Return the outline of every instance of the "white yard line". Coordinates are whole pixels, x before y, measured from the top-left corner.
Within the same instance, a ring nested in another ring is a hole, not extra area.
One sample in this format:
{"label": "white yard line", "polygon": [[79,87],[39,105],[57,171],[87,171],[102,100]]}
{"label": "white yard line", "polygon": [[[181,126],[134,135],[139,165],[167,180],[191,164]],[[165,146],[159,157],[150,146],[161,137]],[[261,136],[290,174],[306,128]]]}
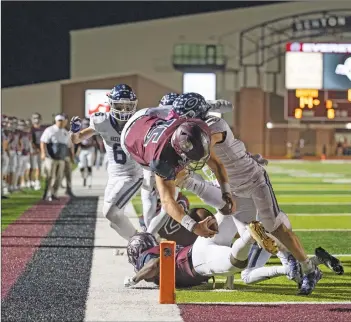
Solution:
{"label": "white yard line", "polygon": [[[324,205],[349,205],[350,207],[350,212],[351,210],[351,204],[349,201],[331,202],[322,202],[317,201],[313,202],[279,202],[279,205],[317,205],[315,206]],[[284,196],[285,198],[285,195]]]}
{"label": "white yard line", "polygon": [[[103,202],[103,191],[104,185],[107,180],[107,174],[99,170],[99,178],[95,179],[100,183],[101,188],[99,192],[94,194],[102,197],[99,200],[96,226],[95,231],[94,249],[89,290],[86,305],[85,321],[161,321],[173,321],[171,322],[183,321],[180,316],[180,312],[177,305],[162,305],[158,304],[158,297],[159,293],[158,289],[146,289],[151,284],[143,283],[138,284],[139,289],[127,289],[123,287],[124,276],[132,276],[134,272],[132,267],[128,262],[125,249],[127,242],[118,235],[109,225],[107,219],[103,218],[101,213]],[[132,221],[137,227],[138,221],[132,207],[129,204],[128,208],[131,213]],[[122,247],[123,256],[116,256],[115,254],[117,247]]]}
{"label": "white yard line", "polygon": [[294,232],[350,232],[351,230],[351,229],[293,229]]}
{"label": "white yard line", "polygon": [[302,213],[294,214],[290,214],[289,212],[288,216],[291,217],[291,216],[302,217],[350,217],[351,215],[351,213],[335,213],[327,214],[329,213],[316,214]]}
{"label": "white yard line", "polygon": [[264,306],[269,305],[297,305],[301,304],[312,305],[341,305],[345,304],[347,305],[351,305],[351,301],[327,302],[318,302],[314,301],[306,302],[300,301],[302,302],[199,302],[183,303],[180,304],[184,305],[219,305],[217,304],[224,305],[231,305],[236,306],[245,305],[260,305]]}

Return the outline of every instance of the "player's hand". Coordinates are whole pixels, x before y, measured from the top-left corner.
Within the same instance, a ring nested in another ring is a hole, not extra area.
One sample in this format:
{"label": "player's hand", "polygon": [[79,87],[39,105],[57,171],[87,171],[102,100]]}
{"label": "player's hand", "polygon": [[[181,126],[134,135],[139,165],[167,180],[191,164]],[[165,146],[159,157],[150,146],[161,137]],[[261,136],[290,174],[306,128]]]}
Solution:
{"label": "player's hand", "polygon": [[222,194],[222,195],[223,202],[224,200],[226,204],[224,208],[231,213],[233,213],[235,210],[236,209],[234,199],[233,201],[232,194],[230,193],[226,192]]}
{"label": "player's hand", "polygon": [[78,116],[74,116],[74,118],[73,116],[70,122],[70,131],[74,133],[76,133],[80,131],[81,127],[81,120]]}
{"label": "player's hand", "polygon": [[136,282],[134,282],[132,277],[130,277],[126,276],[124,280],[124,286],[126,287],[130,287],[136,285]]}
{"label": "player's hand", "polygon": [[[210,216],[199,222],[195,225],[195,227],[193,231],[196,235],[208,238],[209,236],[210,238],[212,237],[216,234],[218,233],[218,224],[215,217],[214,216]],[[209,228],[211,227],[212,229]]]}

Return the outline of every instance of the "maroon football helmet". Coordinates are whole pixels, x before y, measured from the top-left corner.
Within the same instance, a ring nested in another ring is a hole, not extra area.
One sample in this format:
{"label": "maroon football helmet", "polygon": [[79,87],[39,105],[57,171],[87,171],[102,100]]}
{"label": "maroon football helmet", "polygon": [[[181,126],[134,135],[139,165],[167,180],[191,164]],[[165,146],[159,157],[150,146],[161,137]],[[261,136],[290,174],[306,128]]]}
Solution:
{"label": "maroon football helmet", "polygon": [[172,136],[171,141],[172,146],[176,152],[182,159],[186,168],[192,171],[196,171],[201,169],[205,165],[208,160],[210,156],[210,151],[211,137],[210,130],[206,123],[200,120],[196,120],[188,119],[176,129]]}

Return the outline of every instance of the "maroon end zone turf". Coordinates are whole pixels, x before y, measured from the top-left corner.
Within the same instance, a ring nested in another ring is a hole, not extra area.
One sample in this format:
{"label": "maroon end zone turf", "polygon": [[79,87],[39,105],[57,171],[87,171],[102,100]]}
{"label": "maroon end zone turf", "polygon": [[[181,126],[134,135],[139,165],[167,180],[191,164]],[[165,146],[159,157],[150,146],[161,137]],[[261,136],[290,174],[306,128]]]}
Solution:
{"label": "maroon end zone turf", "polygon": [[228,305],[222,304],[218,305],[204,304],[184,304],[179,306],[182,318],[186,322],[225,322],[266,322],[270,321],[279,322],[326,321],[333,321],[342,322],[351,321],[351,304],[307,304],[259,305]]}
{"label": "maroon end zone turf", "polygon": [[2,270],[1,279],[1,298],[2,300],[24,270],[27,264],[37,249],[40,245],[41,241],[51,230],[61,211],[69,201],[69,197],[63,197],[58,201],[50,203],[43,201],[40,202],[24,212],[22,216],[13,223],[8,226],[2,234],[1,240],[2,244],[1,253],[1,266]]}

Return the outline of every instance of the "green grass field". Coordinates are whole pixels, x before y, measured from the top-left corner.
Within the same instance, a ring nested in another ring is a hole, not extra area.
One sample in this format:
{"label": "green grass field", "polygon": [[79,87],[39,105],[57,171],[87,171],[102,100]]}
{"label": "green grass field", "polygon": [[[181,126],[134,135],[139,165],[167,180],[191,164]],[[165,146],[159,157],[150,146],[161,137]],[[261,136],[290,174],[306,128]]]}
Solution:
{"label": "green grass field", "polygon": [[[289,216],[293,226],[304,245],[308,254],[314,254],[314,249],[320,245],[333,254],[343,254],[347,256],[338,256],[344,265],[345,273],[342,277],[334,274],[326,267],[321,267],[324,274],[314,293],[307,297],[296,296],[296,284],[283,277],[276,278],[253,285],[245,285],[240,278],[240,274],[235,274],[235,290],[231,291],[223,290],[224,277],[216,277],[216,286],[214,290],[212,284],[203,285],[194,289],[177,290],[177,303],[204,302],[283,302],[306,301],[330,302],[335,301],[350,301],[351,297],[351,163],[344,164],[313,162],[276,162],[272,161],[267,168],[280,206]],[[204,206],[196,196],[189,194],[191,206]],[[141,209],[140,199],[136,198],[134,204],[138,214]],[[279,261],[275,257],[269,261],[268,265],[279,265]]]}
{"label": "green grass field", "polygon": [[9,199],[2,199],[1,206],[1,231],[3,231],[7,226],[13,222],[18,218],[28,209],[40,200],[42,196],[43,192],[42,190],[38,191],[35,191],[31,189],[26,189],[20,192],[20,191],[13,193],[9,195]]}

